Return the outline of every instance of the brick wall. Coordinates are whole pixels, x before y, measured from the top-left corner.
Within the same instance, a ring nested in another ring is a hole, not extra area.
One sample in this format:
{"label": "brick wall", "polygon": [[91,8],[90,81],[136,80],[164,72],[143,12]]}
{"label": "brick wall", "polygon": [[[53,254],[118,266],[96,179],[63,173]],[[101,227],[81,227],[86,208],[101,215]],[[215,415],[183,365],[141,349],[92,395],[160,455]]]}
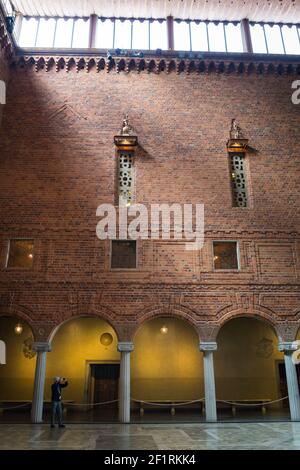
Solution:
{"label": "brick wall", "polygon": [[[0,51],[0,81],[1,81],[5,82],[6,86],[8,84],[9,74],[9,70],[7,61],[4,55],[4,50]],[[0,127],[2,122],[2,118],[4,106],[0,101]]]}
{"label": "brick wall", "polygon": [[[235,315],[257,315],[271,322],[283,337],[295,336],[300,314],[299,273],[299,188],[300,184],[299,125],[300,107],[291,103],[291,85],[293,77],[269,75],[186,74],[120,73],[50,72],[18,69],[12,71],[2,128],[0,169],[1,229],[0,313],[10,312],[25,318],[33,327],[37,339],[44,339],[54,327],[68,317],[85,313],[99,315],[109,320],[123,339],[129,338],[139,323],[154,315],[168,314],[182,316],[195,325],[201,337],[212,337],[220,324]],[[116,192],[116,160],[113,136],[119,131],[123,116],[127,112],[139,138],[135,161],[135,201],[142,203],[205,203],[205,247],[199,252],[186,251],[181,241],[139,241],[138,246],[138,270],[113,272],[109,268],[109,243],[96,239],[96,207],[103,202],[114,203]],[[232,117],[236,117],[256,152],[247,155],[247,175],[250,198],[250,208],[233,208],[226,143]],[[30,237],[35,239],[34,268],[30,271],[5,269],[8,239],[14,237]],[[238,240],[241,260],[241,272],[213,272],[212,240]]]}

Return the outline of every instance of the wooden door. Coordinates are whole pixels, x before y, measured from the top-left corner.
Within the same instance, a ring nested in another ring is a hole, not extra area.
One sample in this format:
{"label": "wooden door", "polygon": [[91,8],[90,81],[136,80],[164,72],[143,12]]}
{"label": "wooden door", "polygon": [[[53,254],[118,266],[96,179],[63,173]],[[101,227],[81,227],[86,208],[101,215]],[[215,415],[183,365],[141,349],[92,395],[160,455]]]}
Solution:
{"label": "wooden door", "polygon": [[[118,400],[119,370],[119,364],[91,364],[91,374],[93,378],[94,386],[94,403],[97,403]],[[117,402],[110,404],[105,407],[117,407]]]}

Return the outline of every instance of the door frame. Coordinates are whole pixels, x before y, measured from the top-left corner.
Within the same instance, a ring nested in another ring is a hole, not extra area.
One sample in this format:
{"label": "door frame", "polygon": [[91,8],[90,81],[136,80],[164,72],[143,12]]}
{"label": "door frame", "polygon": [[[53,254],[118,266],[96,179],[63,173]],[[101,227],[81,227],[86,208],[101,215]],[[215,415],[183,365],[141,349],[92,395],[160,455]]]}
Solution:
{"label": "door frame", "polygon": [[84,403],[86,404],[93,403],[94,401],[94,379],[91,374],[91,365],[120,365],[120,361],[116,360],[86,360],[85,363],[85,374],[84,395]]}

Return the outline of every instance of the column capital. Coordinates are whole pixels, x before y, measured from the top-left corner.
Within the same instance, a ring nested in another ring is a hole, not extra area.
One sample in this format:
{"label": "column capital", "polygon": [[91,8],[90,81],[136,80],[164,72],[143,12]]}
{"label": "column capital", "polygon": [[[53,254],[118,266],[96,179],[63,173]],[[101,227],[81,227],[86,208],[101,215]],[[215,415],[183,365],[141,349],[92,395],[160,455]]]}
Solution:
{"label": "column capital", "polygon": [[52,349],[51,344],[48,342],[34,342],[32,345],[32,349],[37,352],[50,352]]}
{"label": "column capital", "polygon": [[134,346],[133,342],[118,342],[118,346],[117,348],[119,352],[132,352],[134,350]]}
{"label": "column capital", "polygon": [[208,342],[201,342],[200,340],[199,347],[200,351],[216,351],[217,349],[217,343],[212,341]]}
{"label": "column capital", "polygon": [[300,341],[298,344],[298,341],[293,341],[291,342],[279,342],[278,346],[278,350],[281,352],[293,352],[300,348]]}

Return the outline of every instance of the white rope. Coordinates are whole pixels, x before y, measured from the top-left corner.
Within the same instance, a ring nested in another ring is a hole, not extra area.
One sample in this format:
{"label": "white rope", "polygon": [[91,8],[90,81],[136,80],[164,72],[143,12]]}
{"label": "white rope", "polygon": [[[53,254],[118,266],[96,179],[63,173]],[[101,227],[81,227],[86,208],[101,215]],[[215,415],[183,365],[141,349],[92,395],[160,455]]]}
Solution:
{"label": "white rope", "polygon": [[19,408],[27,406],[27,405],[31,404],[31,401],[27,401],[29,402],[23,404],[12,407],[0,407],[0,410],[10,410]]}
{"label": "white rope", "polygon": [[[188,401],[176,403],[172,402],[171,400],[167,403],[152,402],[148,401],[140,400],[132,398],[131,401],[142,404],[145,404],[154,406],[171,407],[182,406],[199,402],[205,402],[205,397],[199,399]],[[262,406],[271,404],[286,400],[288,396],[282,398],[270,401],[263,402],[257,403],[244,403],[224,400],[216,399],[217,402],[240,406]],[[91,407],[109,404],[115,403],[120,400],[117,399],[109,401],[94,403],[67,403],[61,402],[66,406],[80,406]],[[23,404],[12,407],[0,407],[0,410],[9,410],[21,408],[29,405],[32,401],[27,401],[29,402]]]}
{"label": "white rope", "polygon": [[93,406],[104,405],[114,403],[120,401],[117,399],[109,401],[94,403],[66,403],[65,406],[87,406],[85,407]]}
{"label": "white rope", "polygon": [[[118,402],[118,399],[115,400],[102,402],[96,403],[88,403],[90,404],[84,403],[66,403],[62,402],[62,403],[65,407],[70,406],[84,406],[89,407],[93,406],[104,405],[113,403]],[[30,400],[29,402],[19,405],[12,407],[0,407],[0,410],[10,410],[19,408],[27,406],[32,403]]]}
{"label": "white rope", "polygon": [[230,401],[222,400],[217,399],[216,401],[233,405],[242,406],[262,406],[267,405],[278,402],[286,400],[288,397],[287,395],[286,397],[278,399],[271,401],[262,402],[258,403],[248,403],[234,402]]}
{"label": "white rope", "polygon": [[131,400],[138,403],[142,404],[146,404],[156,406],[168,407],[170,406],[174,407],[177,406],[181,406],[189,404],[197,403],[198,402],[205,401],[205,398],[194,400],[184,402],[174,403],[170,400],[170,402],[168,403],[149,402],[148,401],[140,400],[139,400],[132,398]]}
{"label": "white rope", "polygon": [[[148,402],[150,401],[139,400],[132,398],[131,400],[138,403],[156,406],[163,406],[167,407],[171,406],[175,407],[176,406],[181,406],[189,404],[197,403],[202,401],[205,402],[205,398],[200,398],[200,399],[183,402],[177,403],[173,403],[170,399],[170,402],[168,403]],[[225,403],[233,405],[242,406],[262,406],[275,403],[286,400],[288,396],[282,398],[270,401],[263,402],[257,403],[245,403],[216,399],[217,402]]]}

